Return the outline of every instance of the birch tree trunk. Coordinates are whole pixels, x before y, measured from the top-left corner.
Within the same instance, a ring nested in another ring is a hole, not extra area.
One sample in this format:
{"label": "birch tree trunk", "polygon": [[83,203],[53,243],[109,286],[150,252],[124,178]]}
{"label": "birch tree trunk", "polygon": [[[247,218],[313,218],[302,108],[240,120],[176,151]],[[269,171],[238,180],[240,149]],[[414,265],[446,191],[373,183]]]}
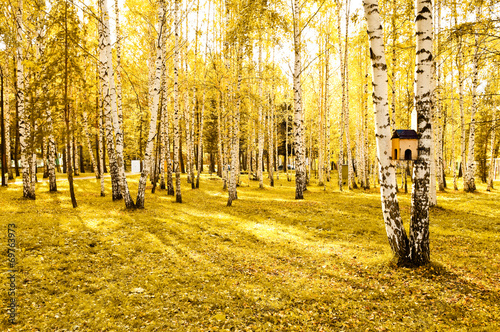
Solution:
{"label": "birch tree trunk", "polygon": [[6,66],[7,70],[7,74],[5,75],[6,79],[5,100],[5,139],[7,143],[6,146],[7,165],[8,175],[8,180],[14,180],[14,175],[13,170],[11,166],[11,155],[10,132],[11,125],[10,102],[10,74],[8,71],[9,66]]}
{"label": "birch tree trunk", "polygon": [[350,5],[350,0],[346,0],[346,19],[345,44],[344,55],[345,59],[343,65],[345,69],[345,126],[346,144],[348,164],[348,185],[349,189],[356,189],[357,187],[355,180],[353,165],[353,161],[352,152],[350,141],[349,114],[349,70],[348,43],[349,39],[348,30],[349,21]]}
{"label": "birch tree trunk", "polygon": [[49,187],[49,192],[55,192],[57,191],[55,163],[56,153],[56,143],[54,137],[54,133],[52,116],[51,112],[50,107],[47,107],[46,110],[47,127],[48,133],[48,153],[47,151],[48,159],[48,165]]}
{"label": "birch tree trunk", "polygon": [[390,120],[388,102],[387,69],[383,41],[383,31],[378,6],[378,0],[363,0],[364,11],[367,22],[367,30],[370,42],[370,53],[372,61],[373,79],[373,101],[375,109],[375,128],[377,148],[377,156],[379,163],[380,185],[383,217],[390,246],[394,254],[400,263],[406,263],[409,250],[409,242],[403,224],[400,213],[398,200],[395,185],[396,180],[394,168],[391,164],[388,151],[391,151],[391,143]]}
{"label": "birch tree trunk", "polygon": [[490,166],[488,178],[487,183],[487,191],[491,191],[493,189],[494,173],[495,162],[494,155],[495,151],[496,131],[496,121],[497,109],[495,108],[493,112],[493,119],[491,127],[491,136],[490,157]]}
{"label": "birch tree trunk", "polygon": [[87,147],[90,157],[92,165],[96,178],[97,180],[99,176],[99,175],[97,167],[93,153],[91,142],[89,129],[88,124],[88,116],[86,111],[83,111],[82,118],[83,127],[86,138]]}
{"label": "birch tree trunk", "polygon": [[344,142],[343,140],[344,132],[345,96],[345,76],[344,63],[342,49],[341,17],[340,13],[341,5],[341,1],[337,0],[336,12],[337,16],[338,43],[339,53],[339,57],[341,77],[342,95],[342,101],[339,118],[339,144],[338,169],[338,179],[339,191],[343,191],[343,176],[342,171],[344,156],[344,150],[343,152]]}
{"label": "birch tree trunk", "polygon": [[242,63],[241,65],[242,59],[242,49],[241,51],[242,46],[238,43],[237,50],[236,64],[237,82],[236,101],[236,105],[234,109],[232,130],[233,132],[231,138],[231,169],[229,182],[228,195],[228,201],[227,206],[232,206],[232,201],[237,199],[237,187],[239,172],[239,147],[240,131],[239,127],[240,123],[240,110],[241,96],[240,96],[242,76]]}
{"label": "birch tree trunk", "polygon": [[18,109],[19,129],[19,142],[21,153],[21,160],[23,183],[23,197],[35,200],[35,193],[32,186],[31,167],[29,160],[30,149],[29,146],[29,137],[31,136],[30,117],[25,107],[24,95],[25,93],[23,55],[23,1],[19,0],[16,10],[16,40],[17,44],[16,53],[16,77],[17,83],[16,100]]}
{"label": "birch tree trunk", "polygon": [[330,129],[331,125],[330,121],[329,98],[329,53],[329,46],[328,48],[329,40],[329,31],[328,33],[326,42],[325,65],[325,70],[324,103],[325,117],[326,123],[325,128],[326,134],[325,132],[326,158],[326,181],[330,183],[331,173],[331,162],[330,139]]}
{"label": "birch tree trunk", "polygon": [[[118,127],[121,131],[123,127],[123,122],[122,99],[122,93],[121,70],[121,38],[122,40],[121,32],[119,16],[119,5],[118,0],[114,0],[115,8],[115,19],[116,41],[116,87],[116,99]],[[122,141],[123,139],[123,132],[122,135]]]}
{"label": "birch tree trunk", "polygon": [[[160,170],[159,168],[160,182],[160,189],[166,189],[165,178],[165,170],[164,163],[165,165],[166,145],[166,127],[167,127],[165,110],[166,112],[168,108],[163,108],[163,101],[160,105],[162,105],[161,109],[159,109],[160,113],[159,134],[159,162]],[[163,78],[164,72],[164,62],[165,60],[163,56],[163,51],[164,47],[162,47],[162,70],[160,88],[160,96],[163,100],[163,94],[166,93],[165,88],[165,82]]]}
{"label": "birch tree trunk", "polygon": [[269,100],[268,119],[268,158],[270,158],[270,164],[268,168],[269,177],[270,181],[270,186],[274,188],[274,175],[273,170],[275,163],[273,160],[274,151],[273,142],[273,126],[274,126],[272,114],[273,104],[273,97],[270,97]]}
{"label": "birch tree trunk", "polygon": [[[170,146],[170,120],[168,107],[169,103],[167,87],[167,36],[166,23],[165,27],[162,33],[162,39],[163,37],[162,46],[162,58],[163,62],[162,69],[162,104],[162,116],[164,113],[164,144],[166,164],[167,180],[166,184],[167,190],[167,194],[172,196],[175,194],[173,185],[172,172],[172,164]],[[160,4],[164,6],[163,8],[165,15],[167,12],[166,6],[164,0]]]}
{"label": "birch tree trunk", "polygon": [[6,145],[10,144],[10,142],[6,141],[5,129],[5,111],[4,102],[5,72],[2,65],[0,65],[0,110],[1,108],[0,117],[0,124],[1,130],[0,128],[1,149],[0,153],[1,161],[1,185],[7,187],[8,183],[5,176],[10,163],[10,157],[7,163]]}
{"label": "birch tree trunk", "polygon": [[[453,182],[454,190],[457,191],[458,189],[457,183],[456,160],[456,150],[455,127],[455,111],[454,88],[454,80],[453,65],[453,61],[450,64],[450,75],[451,77],[450,82],[451,98],[450,102],[451,126],[451,133],[452,135],[451,140],[452,160],[453,178]],[[450,20],[450,25],[452,24]]]}
{"label": "birch tree trunk", "polygon": [[258,101],[258,146],[257,169],[257,176],[259,183],[259,188],[264,188],[263,181],[263,152],[264,144],[263,121],[263,107],[261,97],[262,99],[262,87],[263,83],[262,76],[262,42],[259,34],[258,59],[258,74],[259,78],[258,93],[259,100]]}
{"label": "birch tree trunk", "polygon": [[294,142],[296,161],[296,188],[295,199],[303,199],[303,193],[306,184],[305,171],[305,156],[304,135],[305,131],[304,126],[304,120],[302,106],[302,98],[301,75],[302,70],[301,59],[301,36],[300,13],[300,0],[294,0],[293,10],[294,12],[293,26],[294,40],[294,52],[295,54],[293,80],[294,100]]}
{"label": "birch tree trunk", "polygon": [[77,203],[75,195],[73,180],[73,168],[71,154],[71,135],[74,134],[74,128],[71,128],[70,119],[70,107],[68,99],[68,89],[69,85],[68,80],[69,80],[68,73],[68,42],[67,9],[69,3],[65,2],[64,15],[64,53],[64,110],[65,130],[66,152],[67,157],[64,162],[66,166],[71,199],[73,208],[77,208]]}
{"label": "birch tree trunk", "polygon": [[[98,140],[99,158],[103,157],[102,158],[98,165],[99,167],[100,190],[100,195],[101,197],[105,197],[104,177],[104,171],[105,159],[103,142],[104,134],[103,112],[102,110],[98,108]],[[98,90],[102,91],[101,89]],[[101,97],[102,99],[102,94]]]}
{"label": "birch tree trunk", "polygon": [[[207,91],[205,83],[203,87],[202,102],[202,106],[199,123],[198,144],[198,156],[197,175],[195,188],[199,188],[200,177],[202,169],[203,163],[203,140],[204,120],[206,89]],[[207,17],[207,25],[205,49],[205,62],[207,61],[208,47],[208,35],[209,37],[208,29],[210,22],[210,16],[211,2],[209,2],[209,5]],[[204,71],[204,79],[206,82],[207,74],[206,68]]]}
{"label": "birch tree trunk", "polygon": [[[475,129],[476,115],[478,107],[477,95],[478,79],[478,71],[479,51],[478,34],[476,30],[474,37],[475,39],[475,44],[473,60],[472,94],[471,119],[469,127],[468,155],[467,158],[468,162],[467,167],[464,173],[464,192],[473,192],[476,190],[475,179]],[[476,22],[478,22],[480,15],[480,5],[476,7]]]}
{"label": "birch tree trunk", "polygon": [[[107,0],[101,0],[104,4],[104,33],[107,55],[107,69],[109,77],[109,81],[111,102],[111,117],[116,140],[116,164],[117,168],[116,172],[121,190],[120,194],[124,200],[125,205],[127,209],[133,209],[135,206],[130,194],[126,177],[125,172],[123,152],[124,144],[123,131],[121,125],[122,120],[121,99],[121,78],[120,71],[118,68],[117,79],[119,82],[119,91],[117,92],[115,85],[113,70],[111,43],[109,29],[109,17],[107,11]],[[120,68],[121,48],[118,38],[117,53],[118,62],[117,67]],[[120,31],[119,26],[119,21],[117,16],[117,22],[118,32]]]}
{"label": "birch tree trunk", "polygon": [[112,189],[112,197],[113,201],[118,200],[123,198],[121,192],[119,175],[118,170],[118,166],[116,158],[115,145],[113,134],[113,128],[111,120],[112,114],[112,109],[110,76],[113,75],[108,65],[108,52],[109,28],[109,20],[106,0],[99,0],[99,6],[101,9],[101,17],[99,27],[99,78],[101,83],[102,97],[102,107],[104,114],[103,122],[105,126],[105,135],[109,161]]}
{"label": "birch tree trunk", "polygon": [[217,113],[217,134],[218,142],[217,140],[218,158],[218,162],[217,173],[219,177],[223,178],[224,175],[223,170],[224,165],[223,160],[223,151],[222,147],[223,147],[221,132],[221,124],[222,118],[221,120],[222,104],[222,96],[219,96],[219,99]]}
{"label": "birch tree trunk", "polygon": [[[158,36],[156,46],[155,68],[151,99],[151,109],[150,111],[151,115],[149,127],[148,137],[146,145],[144,160],[145,160],[139,181],[138,192],[136,202],[136,208],[144,208],[145,193],[147,178],[152,166],[153,158],[153,149],[157,128],[157,118],[159,105],[161,76],[162,76],[162,67],[163,63],[162,58],[162,41],[163,25],[165,21],[164,12],[163,0],[161,0],[158,9]],[[177,0],[176,1],[176,7],[177,5]]]}
{"label": "birch tree trunk", "polygon": [[179,146],[180,142],[179,119],[180,115],[179,104],[179,93],[178,89],[179,71],[179,29],[180,21],[178,17],[179,5],[179,0],[174,0],[174,35],[175,39],[174,54],[174,137],[173,152],[174,156],[173,165],[173,172],[175,172],[176,180],[176,188],[175,192],[176,198],[176,202],[182,203],[180,171],[179,164]]}
{"label": "birch tree trunk", "polygon": [[417,38],[415,96],[415,102],[417,113],[417,126],[420,137],[418,144],[418,157],[414,164],[414,169],[412,195],[412,212],[410,226],[410,258],[413,264],[419,266],[429,263],[430,259],[429,236],[429,212],[430,170],[432,139],[432,135],[430,119],[432,107],[433,82],[432,69],[433,60],[432,49],[433,45],[432,14],[432,2],[428,0],[417,0],[416,9],[416,34]]}
{"label": "birch tree trunk", "polygon": [[[318,163],[317,167],[318,171],[318,186],[324,186],[324,150],[325,143],[324,126],[323,97],[323,70],[323,66],[321,56],[318,62],[319,72],[319,85],[318,108],[319,120],[318,129],[319,140],[318,149]],[[323,53],[321,42],[321,38],[319,36],[318,41],[319,50],[320,54]],[[312,160],[311,156],[310,154],[310,159]]]}

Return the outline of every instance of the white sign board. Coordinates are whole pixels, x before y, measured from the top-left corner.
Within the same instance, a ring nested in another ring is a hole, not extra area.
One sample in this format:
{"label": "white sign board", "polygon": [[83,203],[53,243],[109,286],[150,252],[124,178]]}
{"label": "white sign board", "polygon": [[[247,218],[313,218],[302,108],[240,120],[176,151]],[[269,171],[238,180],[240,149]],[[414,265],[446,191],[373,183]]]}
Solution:
{"label": "white sign board", "polygon": [[134,173],[140,173],[141,171],[141,164],[140,160],[132,160],[131,163],[131,172]]}

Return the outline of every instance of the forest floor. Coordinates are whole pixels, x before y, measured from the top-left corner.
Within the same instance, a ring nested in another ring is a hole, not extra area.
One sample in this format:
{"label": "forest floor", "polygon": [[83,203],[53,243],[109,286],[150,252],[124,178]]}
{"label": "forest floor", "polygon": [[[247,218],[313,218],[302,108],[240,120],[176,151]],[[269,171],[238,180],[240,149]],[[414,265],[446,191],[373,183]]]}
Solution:
{"label": "forest floor", "polygon": [[[432,265],[415,269],[394,267],[382,219],[379,189],[345,191],[340,194],[331,182],[327,184],[326,191],[312,183],[303,200],[294,200],[294,182],[288,182],[282,174],[275,187],[258,188],[258,183],[244,177],[233,207],[226,207],[227,192],[222,190],[222,181],[204,174],[198,190],[192,190],[183,176],[183,203],[179,204],[162,189],[151,195],[149,184],[144,210],[126,211],[122,201],[112,202],[109,192],[110,182],[106,179],[107,197],[99,197],[99,182],[94,179],[75,181],[78,208],[72,209],[66,182],[58,182],[59,193],[48,193],[48,182],[37,184],[37,201],[22,200],[22,187],[18,183],[0,189],[0,243],[2,255],[0,294],[0,331],[331,331],[500,331],[500,191],[486,192],[482,183],[475,194],[467,194],[450,190],[438,194],[438,207],[432,208],[430,232]],[[17,324],[9,325],[5,307],[9,300],[7,280],[7,224],[16,224],[16,280]],[[410,209],[410,193],[398,195],[404,222],[408,225]],[[132,192],[136,193],[138,174],[128,178]]]}

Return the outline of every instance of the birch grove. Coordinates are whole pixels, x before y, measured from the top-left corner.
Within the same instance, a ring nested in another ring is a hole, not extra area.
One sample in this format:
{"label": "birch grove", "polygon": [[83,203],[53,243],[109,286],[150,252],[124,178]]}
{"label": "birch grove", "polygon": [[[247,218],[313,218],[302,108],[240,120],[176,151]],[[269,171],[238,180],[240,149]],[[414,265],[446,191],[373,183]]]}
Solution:
{"label": "birch grove", "polygon": [[[23,182],[23,198],[35,199],[35,191],[70,192],[72,205],[77,208],[76,197],[83,187],[79,179],[96,176],[94,190],[104,197],[109,190],[111,204],[125,204],[125,209],[144,208],[149,195],[181,203],[184,190],[186,206],[208,193],[230,207],[246,204],[254,196],[282,190],[286,199],[313,200],[319,195],[332,195],[335,199],[367,194],[380,183],[382,215],[390,247],[401,265],[425,266],[430,260],[429,208],[445,208],[449,201],[441,197],[486,190],[494,194],[498,179],[498,97],[500,86],[497,70],[498,39],[497,4],[481,2],[450,3],[421,0],[400,3],[394,0],[364,0],[364,21],[355,2],[332,0],[319,3],[295,0],[276,2],[241,0],[230,2],[219,1],[127,2],[101,0],[83,7],[74,2],[28,3],[18,0],[1,11],[0,54],[3,84],[2,164],[10,182]],[[398,199],[411,205],[408,231],[404,228]],[[415,130],[407,143],[398,138],[398,131]],[[128,187],[138,187],[136,204]],[[408,183],[412,185],[410,199]]]}

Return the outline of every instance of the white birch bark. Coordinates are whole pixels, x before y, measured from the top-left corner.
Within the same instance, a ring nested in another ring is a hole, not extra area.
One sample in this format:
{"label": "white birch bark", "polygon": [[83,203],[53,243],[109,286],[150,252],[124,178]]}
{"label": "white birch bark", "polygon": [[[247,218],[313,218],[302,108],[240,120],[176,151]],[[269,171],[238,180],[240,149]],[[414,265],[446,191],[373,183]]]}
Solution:
{"label": "white birch bark", "polygon": [[[206,90],[206,85],[203,86],[202,102],[200,118],[199,122],[198,145],[198,156],[197,175],[195,188],[199,188],[200,177],[203,163],[203,141],[204,119],[205,108]],[[207,28],[206,32],[205,53],[205,62],[207,61],[208,49],[208,44],[209,40],[208,39],[209,33],[210,16],[211,2],[209,2],[209,6],[207,16]],[[206,82],[207,75],[207,71],[205,68],[204,73],[204,79]]]}
{"label": "white birch bark", "polygon": [[[104,175],[104,170],[105,160],[103,143],[104,131],[103,113],[102,109],[98,106],[98,141],[99,157],[102,158],[98,164],[100,184],[100,196],[105,198]],[[101,100],[102,98],[102,93],[99,93]],[[103,91],[100,88],[99,91]]]}
{"label": "white birch bark", "polygon": [[306,184],[305,163],[305,157],[304,134],[305,133],[303,112],[302,107],[302,98],[301,75],[302,70],[301,59],[301,36],[300,13],[300,0],[294,0],[293,8],[294,14],[293,24],[294,42],[294,53],[295,57],[294,64],[293,82],[294,98],[294,142],[296,161],[296,186],[295,199],[303,199],[303,193]]}
{"label": "white birch bark", "polygon": [[179,71],[179,28],[180,22],[178,17],[179,5],[179,0],[174,0],[174,35],[175,39],[174,54],[174,134],[174,138],[173,151],[174,155],[173,166],[173,172],[175,172],[176,182],[176,188],[175,192],[176,198],[176,202],[182,203],[180,172],[179,153],[180,136],[179,123],[180,114],[179,103],[179,93],[178,89]]}
{"label": "white birch bark", "polygon": [[270,102],[268,112],[268,158],[270,158],[270,164],[268,170],[270,182],[270,186],[274,188],[274,167],[275,163],[273,160],[274,151],[273,140],[273,129],[274,125],[272,113],[273,106],[274,96],[273,96],[269,98]]}
{"label": "white birch bark", "polygon": [[122,91],[121,68],[121,38],[122,40],[120,24],[119,16],[120,18],[119,11],[119,5],[118,0],[114,0],[115,8],[115,19],[116,41],[116,69],[115,67],[116,75],[116,94],[117,112],[118,128],[123,129],[123,122],[122,99]]}
{"label": "white birch bark", "polygon": [[[474,36],[475,40],[475,44],[473,60],[472,94],[471,117],[469,128],[468,153],[467,159],[468,161],[464,174],[464,192],[473,192],[476,190],[475,179],[475,131],[476,115],[478,107],[477,86],[478,88],[478,72],[479,50],[478,36],[477,31]],[[476,7],[476,23],[480,17],[480,5]]]}
{"label": "white birch bark", "polygon": [[46,107],[46,115],[48,135],[48,149],[47,153],[48,157],[48,165],[49,187],[49,192],[57,192],[56,175],[56,167],[55,163],[56,153],[56,141],[55,143],[53,124],[52,115],[50,107]]}
{"label": "white birch bark", "polygon": [[9,66],[6,66],[7,72],[5,76],[5,101],[4,106],[5,110],[4,114],[5,118],[5,130],[6,150],[5,148],[6,153],[8,176],[8,180],[13,180],[14,178],[13,170],[11,166],[11,159],[12,161],[11,155],[10,132],[11,119],[10,108],[10,96],[11,92],[10,87],[10,73],[8,72]]}
{"label": "white birch bark", "polygon": [[433,57],[432,53],[433,41],[432,16],[432,0],[417,0],[416,9],[416,61],[415,102],[417,113],[417,126],[420,137],[418,144],[418,157],[414,164],[412,196],[412,211],[409,236],[410,240],[410,251],[409,256],[412,263],[419,266],[426,264],[430,261],[429,234],[429,214],[430,170],[432,142],[431,120],[433,76],[432,71]]}
{"label": "white birch bark", "polygon": [[331,171],[331,162],[330,139],[330,129],[331,125],[330,121],[329,98],[329,74],[330,76],[329,69],[329,46],[328,48],[329,40],[329,32],[328,32],[326,45],[325,62],[325,75],[324,98],[324,105],[325,121],[326,121],[325,128],[325,140],[326,150],[325,154],[326,164],[326,181],[330,183]]}
{"label": "white birch bark", "polygon": [[164,6],[160,4],[158,7],[158,36],[155,51],[156,49],[155,65],[154,78],[152,90],[151,107],[150,111],[151,115],[144,159],[145,161],[139,182],[138,191],[136,202],[136,208],[144,208],[145,193],[147,178],[151,168],[154,157],[153,154],[154,153],[153,149],[154,143],[157,133],[157,119],[160,96],[160,87],[162,72],[162,67],[163,63],[162,58],[162,41],[163,25],[165,20],[164,15]]}
{"label": "white birch bark", "polygon": [[[324,186],[324,150],[325,142],[324,123],[323,100],[323,79],[322,75],[323,67],[322,62],[320,57],[318,65],[319,69],[319,85],[318,108],[319,120],[318,133],[319,137],[318,152],[318,166],[317,164],[318,172],[318,186]],[[322,53],[321,44],[321,40],[322,39],[318,38],[318,45],[320,48],[320,54]]]}
{"label": "white birch bark", "polygon": [[342,94],[342,100],[340,112],[339,117],[339,142],[338,169],[338,181],[339,191],[343,191],[343,178],[342,169],[344,158],[344,143],[343,139],[345,126],[344,125],[345,103],[345,77],[344,62],[342,50],[341,16],[340,13],[341,6],[341,2],[337,0],[336,3],[337,26],[338,34],[338,42],[339,56],[341,80]]}
{"label": "white birch bark", "polygon": [[349,60],[348,44],[349,38],[348,31],[349,21],[350,5],[350,1],[346,0],[346,17],[345,36],[344,61],[343,65],[345,69],[345,117],[344,121],[345,125],[346,145],[347,152],[348,166],[348,185],[349,189],[356,189],[357,187],[355,180],[353,165],[353,161],[352,152],[350,141],[349,114]]}
{"label": "white birch bark", "polygon": [[95,173],[96,179],[98,179],[99,175],[96,162],[94,156],[91,141],[89,129],[88,124],[88,115],[86,111],[84,110],[82,114],[82,119],[83,127],[86,138],[87,147],[90,157],[94,173]]}
{"label": "white birch bark", "polygon": [[218,158],[218,166],[217,173],[219,177],[223,178],[224,174],[223,170],[224,166],[223,159],[223,152],[222,145],[223,147],[221,132],[221,124],[222,118],[221,120],[222,104],[222,98],[223,97],[219,96],[219,99],[217,111],[217,136],[218,142],[217,140]]}
{"label": "white birch bark", "polygon": [[[162,33],[162,58],[163,62],[162,67],[162,104],[162,114],[164,114],[164,141],[164,148],[166,167],[166,174],[167,172],[166,181],[167,195],[173,196],[175,193],[173,185],[172,172],[172,165],[170,145],[170,128],[169,105],[169,101],[167,87],[167,27],[165,23]],[[167,15],[167,10],[166,5],[164,1],[161,2],[165,15]]]}
{"label": "white birch bark", "polygon": [[365,17],[367,21],[367,30],[370,42],[370,53],[372,61],[373,79],[373,101],[375,109],[375,128],[377,148],[377,155],[379,166],[380,185],[382,208],[386,231],[391,248],[394,254],[399,261],[405,261],[407,257],[409,244],[400,213],[398,200],[395,185],[395,172],[390,160],[391,142],[390,120],[388,102],[387,70],[383,40],[383,33],[377,0],[364,0],[363,2]]}
{"label": "white birch bark", "polygon": [[259,183],[259,188],[264,188],[263,181],[263,152],[264,144],[263,121],[263,107],[261,98],[262,96],[262,87],[263,83],[262,74],[262,42],[259,34],[258,57],[258,74],[259,78],[258,89],[258,124],[258,146],[257,169],[257,176]]}
{"label": "white birch bark", "polygon": [[495,162],[494,155],[495,151],[496,131],[496,122],[497,108],[495,108],[493,112],[493,120],[491,125],[491,129],[490,158],[490,167],[487,182],[487,191],[491,191],[494,187],[493,183],[494,177],[494,170]]}
{"label": "white birch bark", "polygon": [[31,135],[30,116],[25,108],[25,93],[23,57],[23,1],[19,0],[16,10],[16,40],[17,44],[16,51],[16,76],[17,84],[16,99],[18,107],[19,121],[19,139],[21,154],[21,161],[23,184],[23,197],[31,199],[35,199],[35,193],[32,189],[31,165],[29,161],[31,158],[30,156],[29,139]]}
{"label": "white birch bark", "polygon": [[240,112],[241,96],[240,96],[242,76],[242,66],[241,61],[242,63],[241,45],[237,45],[237,50],[236,65],[237,79],[236,104],[233,113],[233,120],[231,140],[231,166],[229,183],[228,192],[228,201],[227,206],[232,206],[232,201],[237,199],[237,186],[239,174],[239,147],[240,131],[239,127],[240,123]]}
{"label": "white birch bark", "polygon": [[[123,197],[126,208],[130,209],[136,207],[131,197],[126,179],[123,153],[124,145],[124,141],[122,125],[121,84],[120,64],[121,52],[120,40],[118,39],[117,50],[117,58],[118,62],[117,66],[118,70],[117,74],[118,90],[116,89],[114,80],[111,43],[109,29],[109,17],[107,11],[107,0],[102,0],[104,5],[103,7],[105,11],[104,20],[104,33],[107,55],[107,70],[108,70],[111,99],[111,117],[116,140],[116,154],[117,172],[119,184],[121,191],[121,196]],[[120,32],[118,15],[116,21],[118,33]],[[117,38],[121,38],[118,34],[117,37]]]}
{"label": "white birch bark", "polygon": [[[434,114],[435,98],[436,85],[435,74],[435,66],[433,61],[431,68],[431,111],[429,120],[430,122],[430,138],[431,140],[430,151],[429,168],[430,172],[429,195],[429,206],[436,206],[437,204],[436,176],[436,158],[435,147],[436,143],[435,128]],[[416,106],[417,118],[418,119],[418,110]],[[418,129],[418,120],[417,122],[417,132],[419,132]]]}
{"label": "white birch bark", "polygon": [[109,52],[108,54],[109,32],[109,20],[106,0],[99,0],[99,6],[101,9],[101,17],[99,27],[99,78],[101,83],[102,97],[103,119],[109,163],[109,169],[111,177],[112,191],[112,201],[122,199],[116,156],[115,144],[113,134],[113,128],[111,120],[112,114],[110,77],[113,74],[109,72],[108,61]]}

